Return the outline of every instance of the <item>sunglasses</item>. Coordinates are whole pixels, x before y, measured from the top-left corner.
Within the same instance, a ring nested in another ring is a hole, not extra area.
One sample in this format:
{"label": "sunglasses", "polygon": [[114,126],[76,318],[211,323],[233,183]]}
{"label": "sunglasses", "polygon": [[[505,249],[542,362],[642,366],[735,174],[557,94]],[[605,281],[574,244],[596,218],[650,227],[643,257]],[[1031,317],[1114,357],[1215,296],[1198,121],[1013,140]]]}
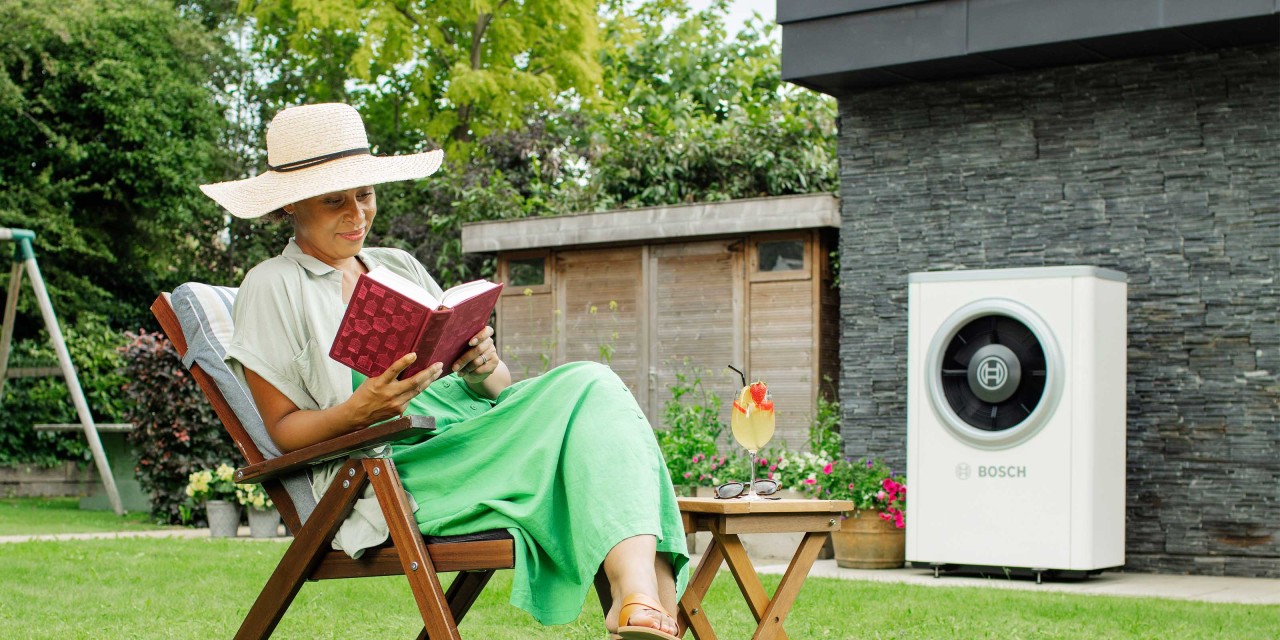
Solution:
{"label": "sunglasses", "polygon": [[[745,494],[748,484],[740,481],[731,481],[720,485],[715,488],[716,493],[715,498],[720,499],[731,499],[739,497]],[[779,488],[778,481],[770,479],[757,479],[754,484],[755,494],[763,496],[770,495],[777,492]]]}

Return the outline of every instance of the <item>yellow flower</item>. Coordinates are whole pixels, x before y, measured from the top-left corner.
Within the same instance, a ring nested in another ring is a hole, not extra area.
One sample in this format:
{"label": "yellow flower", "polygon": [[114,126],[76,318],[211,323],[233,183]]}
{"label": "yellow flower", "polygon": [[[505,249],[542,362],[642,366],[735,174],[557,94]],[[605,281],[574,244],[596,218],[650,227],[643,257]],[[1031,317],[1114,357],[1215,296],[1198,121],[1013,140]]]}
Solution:
{"label": "yellow flower", "polygon": [[591,305],[593,306],[590,306],[589,313],[592,314],[596,314],[597,312],[597,308],[595,305]]}
{"label": "yellow flower", "polygon": [[233,482],[234,468],[224,463],[219,465],[216,470],[217,479],[221,482]]}
{"label": "yellow flower", "polygon": [[533,292],[531,288],[525,288],[522,292],[524,296],[530,296],[534,293]]}
{"label": "yellow flower", "polygon": [[612,311],[616,311],[618,308],[618,304],[616,300],[610,300],[609,305],[609,309]]}

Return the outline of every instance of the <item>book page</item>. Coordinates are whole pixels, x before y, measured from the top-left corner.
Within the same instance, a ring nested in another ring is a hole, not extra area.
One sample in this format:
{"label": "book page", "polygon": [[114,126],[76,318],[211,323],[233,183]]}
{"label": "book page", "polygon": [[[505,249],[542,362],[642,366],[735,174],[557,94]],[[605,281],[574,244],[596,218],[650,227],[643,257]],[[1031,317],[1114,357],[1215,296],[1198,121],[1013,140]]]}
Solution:
{"label": "book page", "polygon": [[476,296],[497,286],[495,283],[484,280],[477,280],[454,286],[444,292],[440,303],[446,307],[451,308],[466,300]]}
{"label": "book page", "polygon": [[397,274],[384,266],[378,266],[371,270],[365,275],[378,282],[424,305],[429,309],[437,309],[442,303],[419,285]]}

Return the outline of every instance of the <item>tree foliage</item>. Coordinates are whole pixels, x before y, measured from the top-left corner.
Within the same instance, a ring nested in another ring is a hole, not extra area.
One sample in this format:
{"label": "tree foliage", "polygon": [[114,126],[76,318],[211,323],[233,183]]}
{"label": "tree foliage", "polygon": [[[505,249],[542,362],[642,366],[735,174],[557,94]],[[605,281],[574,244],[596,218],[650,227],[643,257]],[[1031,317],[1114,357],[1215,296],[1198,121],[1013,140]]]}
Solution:
{"label": "tree foliage", "polygon": [[[92,310],[127,326],[146,320],[145,308],[161,284],[205,274],[219,263],[213,240],[222,224],[221,217],[197,189],[198,184],[222,177],[227,155],[222,138],[226,123],[208,83],[220,54],[217,46],[198,23],[181,18],[171,5],[151,0],[30,0],[0,4],[0,107],[0,185],[0,226],[34,229],[38,259],[60,316],[74,323],[81,311]],[[19,327],[39,327],[38,316],[28,313]],[[32,311],[31,296],[25,296],[23,310]]]}
{"label": "tree foliage", "polygon": [[683,1],[659,0],[626,12],[627,2],[612,1],[603,57],[606,74],[604,106],[594,122],[593,134],[602,151],[593,163],[592,187],[596,209],[782,195],[835,189],[835,103],[829,97],[783,83],[774,25],[755,19],[731,37],[724,23],[725,1],[720,1],[702,13],[690,13]]}
{"label": "tree foliage", "polygon": [[403,148],[402,134],[412,143],[424,138],[444,146],[449,155],[468,156],[468,143],[491,133],[517,129],[529,113],[550,108],[567,91],[590,96],[600,81],[595,3],[590,0],[243,0],[241,7],[257,18],[258,42],[271,57],[287,61],[273,83],[276,96],[300,95],[320,100],[365,96],[377,136],[396,150]]}

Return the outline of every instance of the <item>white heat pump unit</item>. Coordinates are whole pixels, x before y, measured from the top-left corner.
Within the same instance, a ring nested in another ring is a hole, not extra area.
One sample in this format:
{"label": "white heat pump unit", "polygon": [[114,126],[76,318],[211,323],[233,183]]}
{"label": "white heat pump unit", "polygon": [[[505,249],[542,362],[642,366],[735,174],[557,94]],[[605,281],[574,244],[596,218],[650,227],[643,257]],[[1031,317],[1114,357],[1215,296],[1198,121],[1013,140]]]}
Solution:
{"label": "white heat pump unit", "polygon": [[909,275],[908,402],[908,489],[906,558],[915,565],[939,569],[991,567],[1061,575],[1085,575],[1124,565],[1126,429],[1126,277],[1122,272],[1087,266],[916,273]]}

